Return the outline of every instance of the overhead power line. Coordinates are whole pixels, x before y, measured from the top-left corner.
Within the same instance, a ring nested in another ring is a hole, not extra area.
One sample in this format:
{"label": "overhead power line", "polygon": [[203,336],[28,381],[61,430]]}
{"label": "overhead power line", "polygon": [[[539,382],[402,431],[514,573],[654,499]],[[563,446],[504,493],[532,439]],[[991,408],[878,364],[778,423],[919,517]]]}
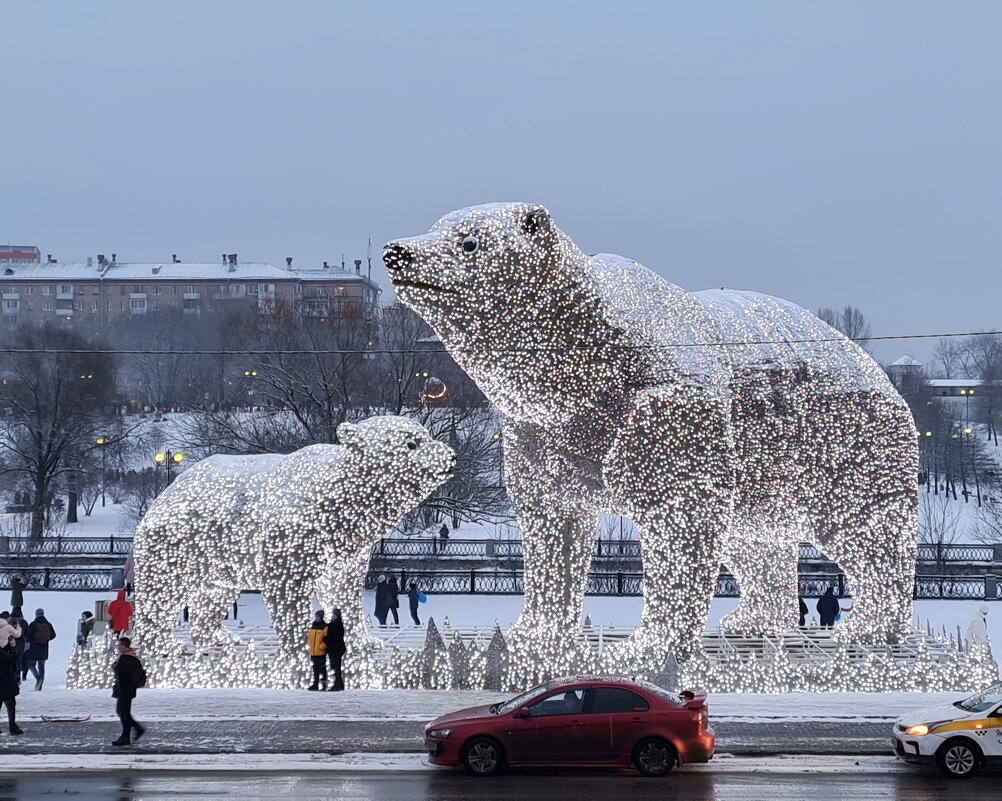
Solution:
{"label": "overhead power line", "polygon": [[[360,348],[338,349],[206,349],[187,350],[169,349],[164,350],[100,348],[0,348],[0,353],[15,355],[71,354],[88,355],[104,354],[126,356],[250,356],[279,355],[285,356],[306,355],[365,355],[448,354],[445,346],[433,348]],[[747,347],[752,346],[838,343],[846,341],[844,336],[789,339],[709,341],[705,342],[653,344],[633,344],[616,345],[612,348],[627,351],[700,348],[707,347]],[[854,343],[968,337],[1000,336],[1002,331],[987,331],[886,335],[851,338]],[[497,348],[501,351],[515,353],[537,353],[607,349],[607,345],[572,344],[561,346],[534,346]]]}

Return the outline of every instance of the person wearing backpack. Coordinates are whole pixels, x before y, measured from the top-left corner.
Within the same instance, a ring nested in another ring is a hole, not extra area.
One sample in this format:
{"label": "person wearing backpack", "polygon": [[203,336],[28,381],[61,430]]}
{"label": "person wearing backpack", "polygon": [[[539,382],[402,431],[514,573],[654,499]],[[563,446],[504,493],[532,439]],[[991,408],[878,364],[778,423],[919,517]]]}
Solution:
{"label": "person wearing backpack", "polygon": [[135,731],[135,740],[139,740],[145,733],[145,728],[132,717],[132,703],[137,693],[137,689],[145,686],[147,678],[145,669],[132,648],[130,637],[119,637],[117,645],[120,656],[114,667],[115,678],[112,697],[117,699],[116,712],[122,724],[122,734],[118,739],[112,742],[113,746],[131,746],[130,734]]}
{"label": "person wearing backpack", "polygon": [[21,674],[25,675],[28,670],[36,678],[35,690],[41,691],[45,676],[45,664],[48,658],[50,641],[57,637],[53,625],[46,619],[43,608],[37,608],[35,612],[35,618],[28,627],[26,634],[26,640],[27,648],[24,655],[24,668]]}

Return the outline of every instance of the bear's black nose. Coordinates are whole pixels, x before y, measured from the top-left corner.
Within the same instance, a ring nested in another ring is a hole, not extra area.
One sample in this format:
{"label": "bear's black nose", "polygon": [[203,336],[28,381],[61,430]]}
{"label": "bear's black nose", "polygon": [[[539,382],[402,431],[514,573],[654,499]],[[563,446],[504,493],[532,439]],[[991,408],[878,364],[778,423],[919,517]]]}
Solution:
{"label": "bear's black nose", "polygon": [[395,243],[390,243],[385,246],[382,254],[384,263],[387,269],[391,271],[398,271],[403,269],[411,263],[413,257],[411,253],[405,246]]}

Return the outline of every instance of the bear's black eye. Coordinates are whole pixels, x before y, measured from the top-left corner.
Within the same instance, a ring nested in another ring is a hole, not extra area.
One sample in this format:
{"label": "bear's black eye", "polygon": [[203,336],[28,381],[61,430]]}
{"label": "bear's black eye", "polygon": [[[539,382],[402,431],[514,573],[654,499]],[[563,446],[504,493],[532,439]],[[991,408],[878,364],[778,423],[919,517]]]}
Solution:
{"label": "bear's black eye", "polygon": [[478,247],[478,241],[475,236],[469,235],[462,240],[462,247],[465,252],[472,253],[476,251]]}
{"label": "bear's black eye", "polygon": [[418,448],[418,443],[414,440],[408,440],[406,444],[408,449],[410,450],[414,450]]}

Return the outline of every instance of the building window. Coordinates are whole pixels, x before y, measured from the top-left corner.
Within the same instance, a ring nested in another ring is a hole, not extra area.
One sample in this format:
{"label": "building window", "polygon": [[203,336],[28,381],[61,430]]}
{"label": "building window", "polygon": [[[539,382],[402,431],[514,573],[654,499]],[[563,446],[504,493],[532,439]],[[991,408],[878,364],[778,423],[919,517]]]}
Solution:
{"label": "building window", "polygon": [[120,311],[124,311],[125,309],[125,303],[124,301],[120,301]]}
{"label": "building window", "polygon": [[110,312],[112,310],[113,306],[113,302],[111,301],[106,301],[106,310]]}
{"label": "building window", "polygon": [[92,293],[93,295],[97,295],[101,292],[99,286],[95,285],[92,288]]}
{"label": "building window", "polygon": [[99,309],[100,305],[98,301],[92,301],[91,306],[92,313],[93,312],[97,312]]}
{"label": "building window", "polygon": [[34,293],[34,287],[32,286],[26,286],[24,289],[24,293],[27,295],[33,295]]}
{"label": "building window", "polygon": [[191,294],[193,294],[197,292],[197,290],[195,286],[191,285],[187,287],[186,288],[186,293]]}
{"label": "building window", "polygon": [[44,301],[42,305],[43,312],[44,311],[51,311],[52,309],[52,305],[51,301]]}
{"label": "building window", "polygon": [[3,301],[3,307],[5,311],[17,311],[19,305],[19,301],[15,299],[9,299]]}
{"label": "building window", "polygon": [[43,296],[47,296],[51,295],[51,286],[44,286],[42,289],[42,294]]}
{"label": "building window", "polygon": [[73,294],[73,285],[59,285],[58,292],[61,294]]}
{"label": "building window", "polygon": [[[119,287],[119,294],[121,295],[125,295],[126,293],[126,287],[123,285]],[[124,304],[122,308],[124,309]]]}
{"label": "building window", "polygon": [[153,310],[156,311],[160,311],[162,310],[162,306],[160,301],[154,301],[153,304]]}
{"label": "building window", "polygon": [[140,294],[141,294],[145,293],[145,289],[143,285],[134,285],[133,288],[133,293]]}
{"label": "building window", "polygon": [[176,285],[172,285],[170,288],[170,294],[172,295],[176,295],[180,294],[180,287]]}
{"label": "building window", "polygon": [[157,285],[153,287],[152,294],[155,295],[160,295],[161,293],[161,286]]}
{"label": "building window", "polygon": [[33,311],[34,307],[34,306],[33,302],[29,301],[25,304],[27,310],[29,311]]}
{"label": "building window", "polygon": [[134,313],[145,312],[147,308],[147,302],[145,298],[130,298],[130,311]]}

